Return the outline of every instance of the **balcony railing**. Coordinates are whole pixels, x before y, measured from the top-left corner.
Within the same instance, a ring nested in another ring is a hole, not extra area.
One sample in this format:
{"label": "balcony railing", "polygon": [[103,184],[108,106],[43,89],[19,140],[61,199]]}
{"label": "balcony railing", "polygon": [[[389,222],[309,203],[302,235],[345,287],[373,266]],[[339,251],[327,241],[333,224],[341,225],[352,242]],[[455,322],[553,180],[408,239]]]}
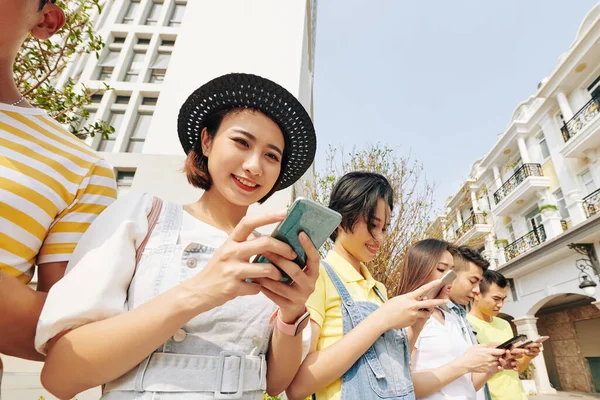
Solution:
{"label": "balcony railing", "polygon": [[527,178],[533,176],[543,176],[542,168],[540,164],[524,164],[497,190],[494,194],[494,198],[496,205],[506,197],[515,189]]}
{"label": "balcony railing", "polygon": [[527,252],[533,248],[546,241],[546,232],[542,224],[510,244],[504,248],[505,254],[507,261]]}
{"label": "balcony railing", "polygon": [[587,217],[590,217],[595,214],[600,213],[600,189],[599,189],[587,196],[583,200],[583,206]]}
{"label": "balcony railing", "polygon": [[569,121],[565,123],[561,129],[562,135],[565,142],[569,140],[583,129],[591,121],[600,113],[600,97],[594,97],[575,114]]}
{"label": "balcony railing", "polygon": [[476,213],[471,215],[467,220],[466,219],[460,228],[456,229],[456,238],[459,238],[472,228],[477,224],[487,224],[486,219],[484,214],[480,213]]}

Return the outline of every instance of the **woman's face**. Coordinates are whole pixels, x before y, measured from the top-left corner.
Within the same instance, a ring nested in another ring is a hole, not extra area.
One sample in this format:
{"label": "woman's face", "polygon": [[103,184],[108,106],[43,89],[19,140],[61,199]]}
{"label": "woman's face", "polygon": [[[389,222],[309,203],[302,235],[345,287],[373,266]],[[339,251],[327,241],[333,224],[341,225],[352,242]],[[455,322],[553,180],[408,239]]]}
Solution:
{"label": "woman's face", "polygon": [[216,134],[212,139],[204,130],[202,136],[203,153],[208,159],[208,170],[213,182],[212,190],[216,190],[227,200],[237,206],[248,206],[258,201],[270,192],[277,180],[281,170],[284,147],[284,136],[278,125],[264,114],[253,110],[243,110],[230,113],[224,117]]}
{"label": "woman's face", "polygon": [[[449,251],[445,250],[442,255],[436,266],[430,274],[427,280],[424,284],[435,280],[441,279],[446,272],[454,268],[454,262],[453,257]],[[447,295],[450,291],[451,285],[447,285],[442,292]],[[442,297],[440,293],[440,297]]]}
{"label": "woman's face", "polygon": [[372,222],[371,232],[369,232],[368,222],[362,219],[357,222],[354,226],[352,232],[347,232],[340,228],[338,234],[335,245],[339,244],[349,253],[360,262],[365,263],[371,262],[375,257],[379,249],[384,242],[389,224],[391,211],[389,206],[384,199],[378,199],[377,206],[375,212],[375,218]]}

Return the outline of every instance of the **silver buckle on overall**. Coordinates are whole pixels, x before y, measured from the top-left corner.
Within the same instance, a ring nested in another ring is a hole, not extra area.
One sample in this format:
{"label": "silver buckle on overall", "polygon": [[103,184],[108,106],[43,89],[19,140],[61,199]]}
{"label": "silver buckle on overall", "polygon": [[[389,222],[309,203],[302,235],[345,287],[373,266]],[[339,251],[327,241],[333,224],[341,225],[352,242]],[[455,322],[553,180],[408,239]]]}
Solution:
{"label": "silver buckle on overall", "polygon": [[[238,351],[222,351],[219,356],[219,367],[217,377],[215,395],[215,399],[240,399],[243,394],[243,390],[245,366],[246,354]],[[238,387],[236,392],[221,392],[226,358],[229,357],[240,357],[240,364],[238,382]]]}

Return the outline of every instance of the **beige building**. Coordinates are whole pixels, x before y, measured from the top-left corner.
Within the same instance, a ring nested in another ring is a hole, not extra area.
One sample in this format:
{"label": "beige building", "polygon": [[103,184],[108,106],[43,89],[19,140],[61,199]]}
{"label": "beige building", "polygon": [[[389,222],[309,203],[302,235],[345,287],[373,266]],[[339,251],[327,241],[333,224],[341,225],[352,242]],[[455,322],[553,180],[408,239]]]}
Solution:
{"label": "beige building", "polygon": [[547,334],[552,338],[545,344],[544,356],[535,358],[537,391],[548,394],[558,390],[584,392],[600,392],[600,301],[598,286],[600,282],[600,265],[597,258],[600,253],[600,3],[585,17],[570,47],[559,57],[554,71],[540,82],[535,92],[515,109],[507,127],[487,154],[474,162],[468,179],[446,202],[444,211],[431,224],[429,234],[463,245],[468,245],[480,250],[490,261],[493,267],[512,281],[510,295],[503,309],[506,318],[512,321],[517,331],[534,338]]}

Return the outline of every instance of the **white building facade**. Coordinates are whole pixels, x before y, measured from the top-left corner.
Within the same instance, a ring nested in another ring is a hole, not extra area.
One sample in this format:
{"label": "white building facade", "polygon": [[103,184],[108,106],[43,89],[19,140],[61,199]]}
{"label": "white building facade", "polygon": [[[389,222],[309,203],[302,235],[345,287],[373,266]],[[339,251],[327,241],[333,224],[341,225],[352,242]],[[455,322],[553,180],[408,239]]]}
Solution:
{"label": "white building facade", "polygon": [[599,274],[600,230],[600,3],[586,15],[570,48],[559,57],[557,66],[550,76],[540,82],[537,92],[517,107],[508,126],[488,153],[474,163],[469,178],[455,195],[447,199],[445,212],[433,222],[429,233],[461,245],[468,245],[480,250],[490,261],[492,266],[511,280],[511,293],[503,309],[506,317],[514,323],[516,330],[534,337],[544,333],[552,337],[545,347],[544,356],[535,360],[538,391],[549,393],[556,389],[585,392],[600,392],[600,308]]}
{"label": "white building facade", "polygon": [[[150,193],[178,203],[193,202],[202,192],[190,186],[181,170],[185,156],[179,142],[176,126],[179,109],[189,95],[202,84],[220,75],[232,72],[253,73],[270,79],[280,84],[296,96],[312,117],[314,55],[316,24],[316,0],[106,0],[101,14],[95,16],[95,28],[106,44],[99,57],[84,55],[74,59],[56,84],[61,86],[70,78],[97,92],[88,108],[91,117],[81,124],[103,120],[112,125],[116,131],[107,139],[99,137],[87,139],[90,146],[99,152],[114,169],[120,196],[130,190]],[[42,390],[39,381],[40,364],[4,357],[3,400],[36,398],[43,394],[47,399],[52,397]],[[251,213],[285,209],[297,195],[301,195],[313,178],[314,170],[310,169],[297,184],[276,194],[261,206],[251,207]],[[98,391],[93,391],[77,398],[98,398]],[[112,90],[105,90],[105,83]]]}

